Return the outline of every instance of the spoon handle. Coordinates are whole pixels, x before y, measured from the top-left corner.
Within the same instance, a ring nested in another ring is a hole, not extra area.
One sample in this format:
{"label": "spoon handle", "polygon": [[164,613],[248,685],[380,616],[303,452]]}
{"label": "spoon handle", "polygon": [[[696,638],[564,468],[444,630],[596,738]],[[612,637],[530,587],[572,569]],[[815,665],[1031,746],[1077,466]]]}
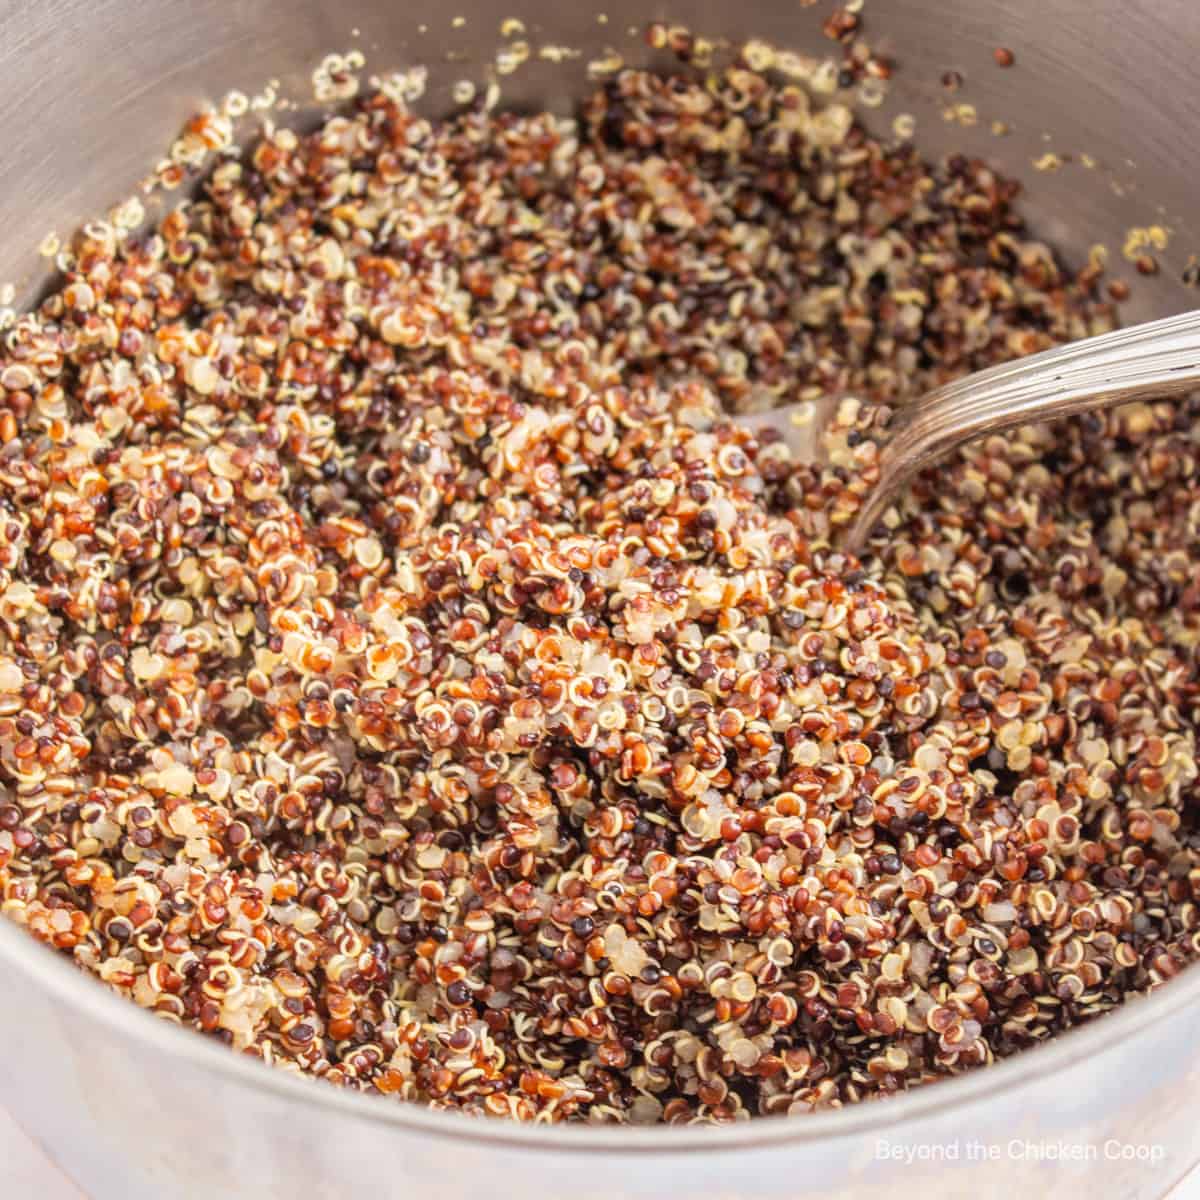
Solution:
{"label": "spoon handle", "polygon": [[911,475],[949,452],[983,434],[1000,432],[1021,425],[1055,419],[1138,399],[1156,399],[1200,388],[1200,310],[1086,339],[981,371],[933,390],[899,414],[895,433],[881,455],[881,477],[849,530],[844,546],[855,552],[861,548],[887,506]]}

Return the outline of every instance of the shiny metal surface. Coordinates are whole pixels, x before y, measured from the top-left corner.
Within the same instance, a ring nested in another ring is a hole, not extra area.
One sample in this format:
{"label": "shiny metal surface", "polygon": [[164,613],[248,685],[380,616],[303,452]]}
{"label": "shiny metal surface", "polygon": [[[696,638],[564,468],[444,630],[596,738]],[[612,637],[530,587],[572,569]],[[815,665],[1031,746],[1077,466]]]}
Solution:
{"label": "shiny metal surface", "polygon": [[[674,18],[713,35],[767,37],[791,48],[826,55],[835,47],[819,33],[831,0],[804,7],[799,0],[649,0],[588,0],[574,5],[522,0],[201,0],[139,4],[129,0],[0,0],[0,140],[11,178],[0,196],[0,277],[33,286],[45,268],[34,250],[48,230],[67,231],[119,198],[158,159],[184,119],[204,101],[235,87],[251,92],[272,76],[298,96],[324,53],[359,46],[374,69],[421,63],[431,68],[430,109],[448,106],[452,84],[493,53],[503,18],[521,17],[533,43],[551,42],[582,48],[584,60],[554,64],[536,60],[505,81],[505,95],[520,104],[566,108],[585,86],[585,59],[611,45],[633,62],[646,62],[651,54],[629,28],[655,18]],[[1082,266],[1093,243],[1105,243],[1118,261],[1128,228],[1162,223],[1174,230],[1159,278],[1137,281],[1132,320],[1189,307],[1179,276],[1189,255],[1200,251],[1200,226],[1191,203],[1195,172],[1183,134],[1200,122],[1200,89],[1194,82],[1193,50],[1200,27],[1200,10],[1189,0],[956,0],[951,21],[943,0],[868,0],[862,15],[869,38],[900,64],[890,102],[870,122],[882,131],[901,110],[917,117],[916,140],[927,153],[977,153],[1026,181],[1025,207],[1040,235]],[[973,104],[978,122],[969,128],[942,118],[950,104]],[[1074,159],[1057,170],[1034,170],[1031,163],[1051,151]],[[998,44],[1013,48],[1017,65],[1000,70],[992,58]],[[966,78],[961,92],[948,94],[940,78],[951,67]],[[992,134],[993,119],[1008,123],[1008,136]]]}
{"label": "shiny metal surface", "polygon": [[[974,1197],[1063,1194],[1131,1198],[1162,1196],[1197,1156],[1193,1111],[1200,1094],[1200,973],[1193,969],[1154,997],[993,1069],[851,1111],[716,1130],[524,1129],[432,1113],[289,1078],[138,1012],[0,921],[0,1017],[5,1034],[0,1096],[92,1197],[417,1197],[439,1200],[501,1192],[553,1198],[695,1197]],[[323,53],[360,46],[378,70],[424,62],[431,68],[430,108],[445,106],[452,83],[472,70],[446,53],[490,57],[502,18],[522,17],[533,39],[581,47],[587,57],[612,45],[637,62],[648,53],[626,30],[655,16],[681,19],[707,33],[764,36],[801,50],[829,51],[818,30],[826,6],[802,7],[794,0],[658,3],[603,0],[604,24],[591,4],[409,0],[0,0],[0,140],[9,180],[0,193],[0,272],[29,296],[44,284],[44,265],[33,250],[48,230],[63,232],[124,196],[199,102],[234,87],[252,92],[272,75],[297,92]],[[902,110],[917,116],[917,140],[931,154],[953,149],[987,157],[1029,183],[1024,206],[1034,228],[1078,265],[1099,241],[1118,263],[1128,228],[1162,223],[1172,231],[1158,277],[1139,281],[1125,319],[1166,315],[1193,306],[1179,275],[1200,242],[1189,204],[1200,173],[1188,142],[1200,116],[1193,48],[1200,37],[1200,7],[1191,0],[960,0],[868,0],[863,15],[870,37],[900,63],[891,104],[873,115],[877,126]],[[582,62],[539,63],[505,83],[509,98],[563,107],[584,87]],[[943,120],[942,72],[958,68],[968,81],[953,102],[975,104],[979,121],[969,129]],[[1077,158],[1056,171],[1035,171],[1029,164],[1050,150]],[[1079,1147],[1080,1159],[1022,1151],[1026,1145]],[[1121,1158],[1122,1146],[1160,1146],[1153,1162]],[[998,44],[1013,48],[1017,66],[1002,71],[991,58]],[[991,133],[993,119],[1012,125],[1007,138]]]}
{"label": "shiny metal surface", "polygon": [[[980,371],[936,388],[896,414],[880,464],[880,478],[838,545],[858,553],[885,510],[914,474],[974,439],[1027,424],[1048,421],[1137,400],[1152,400],[1185,394],[1200,388],[1200,312],[1191,312],[1134,325]],[[736,420],[757,430],[770,425],[798,456],[818,451],[823,415],[832,416],[837,397],[828,397],[829,402],[801,402]]]}
{"label": "shiny metal surface", "polygon": [[851,549],[861,545],[890,500],[917,471],[976,438],[1036,422],[1059,419],[1128,402],[1180,396],[1200,388],[1200,312],[1194,311],[1120,329],[978,372],[934,390],[903,411],[903,420],[882,456],[880,481],[848,532],[847,544]]}

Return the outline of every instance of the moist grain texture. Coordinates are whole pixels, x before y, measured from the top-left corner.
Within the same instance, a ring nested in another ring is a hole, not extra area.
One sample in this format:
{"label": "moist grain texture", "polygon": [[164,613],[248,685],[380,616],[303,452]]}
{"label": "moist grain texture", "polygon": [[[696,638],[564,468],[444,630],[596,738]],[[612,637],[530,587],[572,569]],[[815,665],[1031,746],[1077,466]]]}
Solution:
{"label": "moist grain texture", "polygon": [[[739,67],[702,81],[624,71],[587,100],[579,120],[473,111],[433,124],[379,92],[306,138],[282,129],[217,166],[203,192],[144,239],[89,225],[64,285],[9,333],[0,369],[0,875],[4,912],[139,1005],[289,1070],[441,1107],[545,1121],[720,1121],[845,1104],[948,1076],[1038,1042],[1172,976],[1196,953],[1197,441],[1194,405],[1147,405],[979,443],[914,485],[857,563],[834,547],[877,472],[877,436],[888,409],[959,373],[1112,327],[1092,269],[1073,277],[1021,229],[1013,184],[961,156],[937,167],[866,137],[841,104],[813,111],[804,93]],[[723,413],[830,393],[852,394],[831,434],[832,467],[814,468],[728,424]],[[188,136],[221,143],[202,119]]]}

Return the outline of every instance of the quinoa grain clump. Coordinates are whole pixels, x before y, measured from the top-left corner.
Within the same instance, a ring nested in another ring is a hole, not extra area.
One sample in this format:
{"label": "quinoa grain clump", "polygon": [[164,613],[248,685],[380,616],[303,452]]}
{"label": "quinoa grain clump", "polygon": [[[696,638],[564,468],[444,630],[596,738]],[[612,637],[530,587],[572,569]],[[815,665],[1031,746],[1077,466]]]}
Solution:
{"label": "quinoa grain clump", "polygon": [[[1195,406],[1153,405],[979,444],[916,484],[862,563],[838,554],[835,540],[875,478],[877,430],[887,411],[948,377],[1112,326],[1092,270],[1072,278],[1020,225],[1013,184],[961,156],[939,167],[870,139],[838,103],[823,108],[739,64],[704,81],[620,71],[571,119],[473,110],[435,123],[376,91],[308,137],[281,128],[216,167],[201,193],[143,238],[89,225],[64,285],[10,331],[0,366],[0,880],[4,913],[141,1006],[283,1068],[404,1099],[516,1119],[687,1122],[805,1111],[891,1093],[1011,1054],[1172,977],[1197,951],[1195,798],[1197,590]],[[831,393],[848,393],[821,469],[729,425],[725,413]]]}

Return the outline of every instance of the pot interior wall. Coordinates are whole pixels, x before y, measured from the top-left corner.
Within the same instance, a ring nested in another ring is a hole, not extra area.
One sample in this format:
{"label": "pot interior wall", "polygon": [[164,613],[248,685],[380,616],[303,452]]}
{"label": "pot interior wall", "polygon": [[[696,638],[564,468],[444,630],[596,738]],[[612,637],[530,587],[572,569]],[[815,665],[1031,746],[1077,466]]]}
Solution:
{"label": "pot interior wall", "polygon": [[[500,42],[500,22],[519,17],[534,49],[548,43],[578,48],[582,58],[557,64],[535,60],[503,81],[505,102],[567,109],[588,86],[584,64],[610,47],[634,64],[650,56],[638,31],[651,19],[680,21],[699,33],[740,39],[758,35],[788,48],[824,56],[839,50],[820,33],[829,0],[678,1],[588,0],[581,4],[476,0],[191,0],[186,4],[135,4],[125,0],[0,0],[0,143],[11,180],[0,196],[0,277],[17,283],[19,299],[32,297],[48,271],[35,249],[50,230],[62,235],[125,196],[160,156],[188,114],[234,87],[250,93],[276,78],[284,95],[307,97],[312,67],[329,51],[361,48],[372,71],[422,64],[430,69],[429,110],[447,110],[454,80],[478,75]],[[1172,234],[1157,277],[1139,280],[1125,319],[1178,312],[1195,302],[1180,276],[1200,242],[1188,203],[1196,167],[1182,140],[1200,116],[1200,88],[1194,81],[1192,48],[1200,37],[1200,7],[1186,0],[1062,0],[1036,7],[1017,0],[868,0],[860,13],[869,42],[894,57],[898,67],[888,104],[867,116],[877,130],[902,111],[917,117],[916,141],[930,156],[955,151],[983,156],[1028,185],[1023,207],[1034,231],[1080,266],[1096,242],[1108,246],[1116,274],[1134,277],[1120,253],[1130,228],[1164,225]],[[951,104],[973,104],[978,122],[969,128],[943,115]],[[952,96],[941,82],[948,69],[962,73],[965,86]],[[1037,171],[1031,164],[1051,152],[1065,161],[1059,169]],[[1015,52],[1015,66],[1001,69],[992,54],[1001,45]],[[1007,137],[992,132],[995,120],[1011,127]]]}

